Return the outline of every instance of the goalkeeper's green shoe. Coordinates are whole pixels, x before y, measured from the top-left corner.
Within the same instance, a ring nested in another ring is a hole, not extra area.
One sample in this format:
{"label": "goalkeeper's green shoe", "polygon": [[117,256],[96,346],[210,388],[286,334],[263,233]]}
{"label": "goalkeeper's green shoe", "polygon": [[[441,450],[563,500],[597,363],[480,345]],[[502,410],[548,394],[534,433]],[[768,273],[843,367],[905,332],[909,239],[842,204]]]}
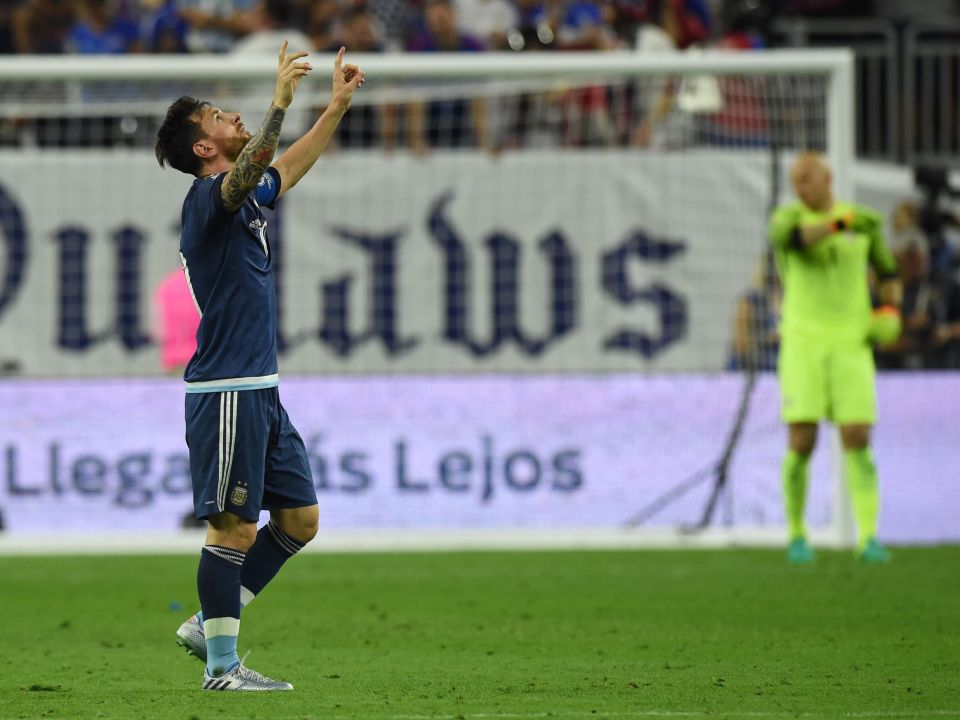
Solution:
{"label": "goalkeeper's green shoe", "polygon": [[799,565],[812,564],[815,560],[815,555],[813,550],[804,537],[796,537],[791,540],[788,549],[788,560],[790,564]]}
{"label": "goalkeeper's green shoe", "polygon": [[874,538],[870,538],[858,553],[858,559],[863,562],[869,564],[884,564],[891,562],[891,553],[885,548]]}

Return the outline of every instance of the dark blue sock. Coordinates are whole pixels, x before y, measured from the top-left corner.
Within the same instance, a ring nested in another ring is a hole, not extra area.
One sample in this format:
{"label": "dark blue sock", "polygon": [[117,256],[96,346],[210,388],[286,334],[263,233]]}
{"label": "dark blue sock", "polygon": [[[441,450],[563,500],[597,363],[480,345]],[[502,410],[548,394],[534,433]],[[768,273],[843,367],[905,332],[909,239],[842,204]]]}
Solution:
{"label": "dark blue sock", "polygon": [[241,605],[240,598],[240,576],[245,557],[244,553],[234,549],[216,545],[207,545],[202,549],[197,576],[197,584],[208,650],[207,671],[212,676],[222,675],[240,663],[236,650]]}
{"label": "dark blue sock", "polygon": [[258,531],[257,539],[246,555],[241,572],[241,597],[245,607],[269,582],[277,573],[285,562],[305,546],[290,536],[271,521]]}

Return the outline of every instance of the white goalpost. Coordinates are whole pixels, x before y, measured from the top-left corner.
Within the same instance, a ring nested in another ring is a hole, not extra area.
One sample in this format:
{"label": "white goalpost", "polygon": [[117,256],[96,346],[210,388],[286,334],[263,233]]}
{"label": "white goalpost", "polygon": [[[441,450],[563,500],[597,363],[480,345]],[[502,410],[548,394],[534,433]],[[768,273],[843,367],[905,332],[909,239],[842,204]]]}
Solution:
{"label": "white goalpost", "polygon": [[[774,366],[779,292],[765,236],[769,211],[792,194],[786,174],[793,156],[809,150],[825,154],[838,197],[853,198],[854,97],[852,53],[833,51],[681,54],[587,53],[347,55],[368,75],[328,152],[271,216],[269,231],[278,296],[281,396],[310,451],[322,514],[320,548],[659,547],[776,544],[786,539],[779,492],[779,461],[787,439],[780,423]],[[0,58],[0,523],[0,551],[26,547],[108,549],[137,533],[141,550],[194,548],[193,536],[179,534],[190,505],[179,382],[159,368],[154,330],[154,288],[176,267],[179,208],[191,178],[156,166],[153,139],[169,104],[180,95],[200,97],[257,127],[271,95],[275,58],[183,56],[56,57]],[[809,509],[812,541],[837,547],[851,544],[853,535],[835,447],[823,442],[813,466]],[[326,104],[333,56],[316,56],[285,122],[281,150],[308,127]]]}

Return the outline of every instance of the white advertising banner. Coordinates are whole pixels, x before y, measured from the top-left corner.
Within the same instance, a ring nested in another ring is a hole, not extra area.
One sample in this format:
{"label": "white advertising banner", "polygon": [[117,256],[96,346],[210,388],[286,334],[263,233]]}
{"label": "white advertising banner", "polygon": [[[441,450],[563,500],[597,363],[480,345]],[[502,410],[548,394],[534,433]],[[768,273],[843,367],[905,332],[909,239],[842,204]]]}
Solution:
{"label": "white advertising banner", "polygon": [[[492,156],[473,152],[437,153],[424,158],[361,152],[326,156],[283,200],[268,226],[280,304],[281,373],[716,371],[725,367],[737,298],[750,288],[763,249],[769,189],[768,153],[733,149],[667,154],[628,151],[522,152]],[[158,353],[150,338],[151,296],[160,280],[178,267],[178,214],[191,179],[175,171],[160,169],[148,151],[0,152],[0,369],[31,378],[159,374]]]}
{"label": "white advertising banner", "polygon": [[[704,512],[739,405],[743,379],[733,374],[714,376],[554,376],[285,378],[280,395],[308,448],[325,531],[456,530],[559,530],[667,527],[696,522]],[[193,508],[184,432],[182,386],[173,379],[124,381],[10,381],[0,384],[0,515],[10,535],[70,533],[173,533]],[[893,542],[960,541],[958,470],[960,377],[955,374],[890,374],[879,377],[881,417],[873,440],[882,484],[881,538]],[[776,381],[767,374],[758,381],[728,472],[729,495],[722,500],[713,521],[741,527],[783,528],[779,468],[787,437],[779,421]],[[807,518],[814,528],[830,523],[834,486],[829,435],[824,432],[813,464]]]}

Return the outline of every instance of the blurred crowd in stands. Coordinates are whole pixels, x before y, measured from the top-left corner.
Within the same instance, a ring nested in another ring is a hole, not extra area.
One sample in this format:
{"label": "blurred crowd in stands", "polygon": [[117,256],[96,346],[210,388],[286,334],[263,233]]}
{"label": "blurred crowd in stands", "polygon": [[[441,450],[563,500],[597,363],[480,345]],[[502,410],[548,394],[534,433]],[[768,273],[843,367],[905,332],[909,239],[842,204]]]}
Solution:
{"label": "blurred crowd in stands", "polygon": [[[105,54],[136,53],[275,54],[283,39],[292,47],[330,53],[345,45],[351,53],[634,50],[645,53],[675,52],[696,47],[756,49],[766,47],[766,30],[776,12],[797,13],[847,4],[825,0],[389,0],[0,0],[0,52]],[[480,147],[492,152],[520,147],[571,146],[685,146],[698,142],[766,145],[769,141],[759,100],[764,87],[737,87],[739,80],[710,81],[707,87],[649,78],[615,87],[602,85],[568,88],[562,92],[519,92],[508,98],[457,97],[419,102],[410,94],[397,107],[380,101],[375,108],[358,101],[339,129],[336,145],[341,148],[403,147],[422,154],[430,148]],[[0,122],[0,145],[102,146],[151,144],[154,130],[150,116],[78,116]],[[93,85],[85,86],[86,106],[96,104]],[[721,94],[736,96],[724,106]]]}
{"label": "blurred crowd in stands", "polygon": [[877,351],[877,364],[879,369],[960,369],[960,217],[929,199],[925,202],[906,200],[894,210],[891,220],[891,245],[899,265],[904,291],[902,310],[904,331],[898,343]]}
{"label": "blurred crowd in stands", "polygon": [[514,51],[536,49],[595,50],[636,47],[642,49],[712,44],[746,48],[763,47],[768,23],[776,16],[854,16],[871,13],[877,0],[0,0],[0,53],[212,53],[274,51],[277,37],[290,37],[292,46],[327,52],[343,45],[354,51]]}

